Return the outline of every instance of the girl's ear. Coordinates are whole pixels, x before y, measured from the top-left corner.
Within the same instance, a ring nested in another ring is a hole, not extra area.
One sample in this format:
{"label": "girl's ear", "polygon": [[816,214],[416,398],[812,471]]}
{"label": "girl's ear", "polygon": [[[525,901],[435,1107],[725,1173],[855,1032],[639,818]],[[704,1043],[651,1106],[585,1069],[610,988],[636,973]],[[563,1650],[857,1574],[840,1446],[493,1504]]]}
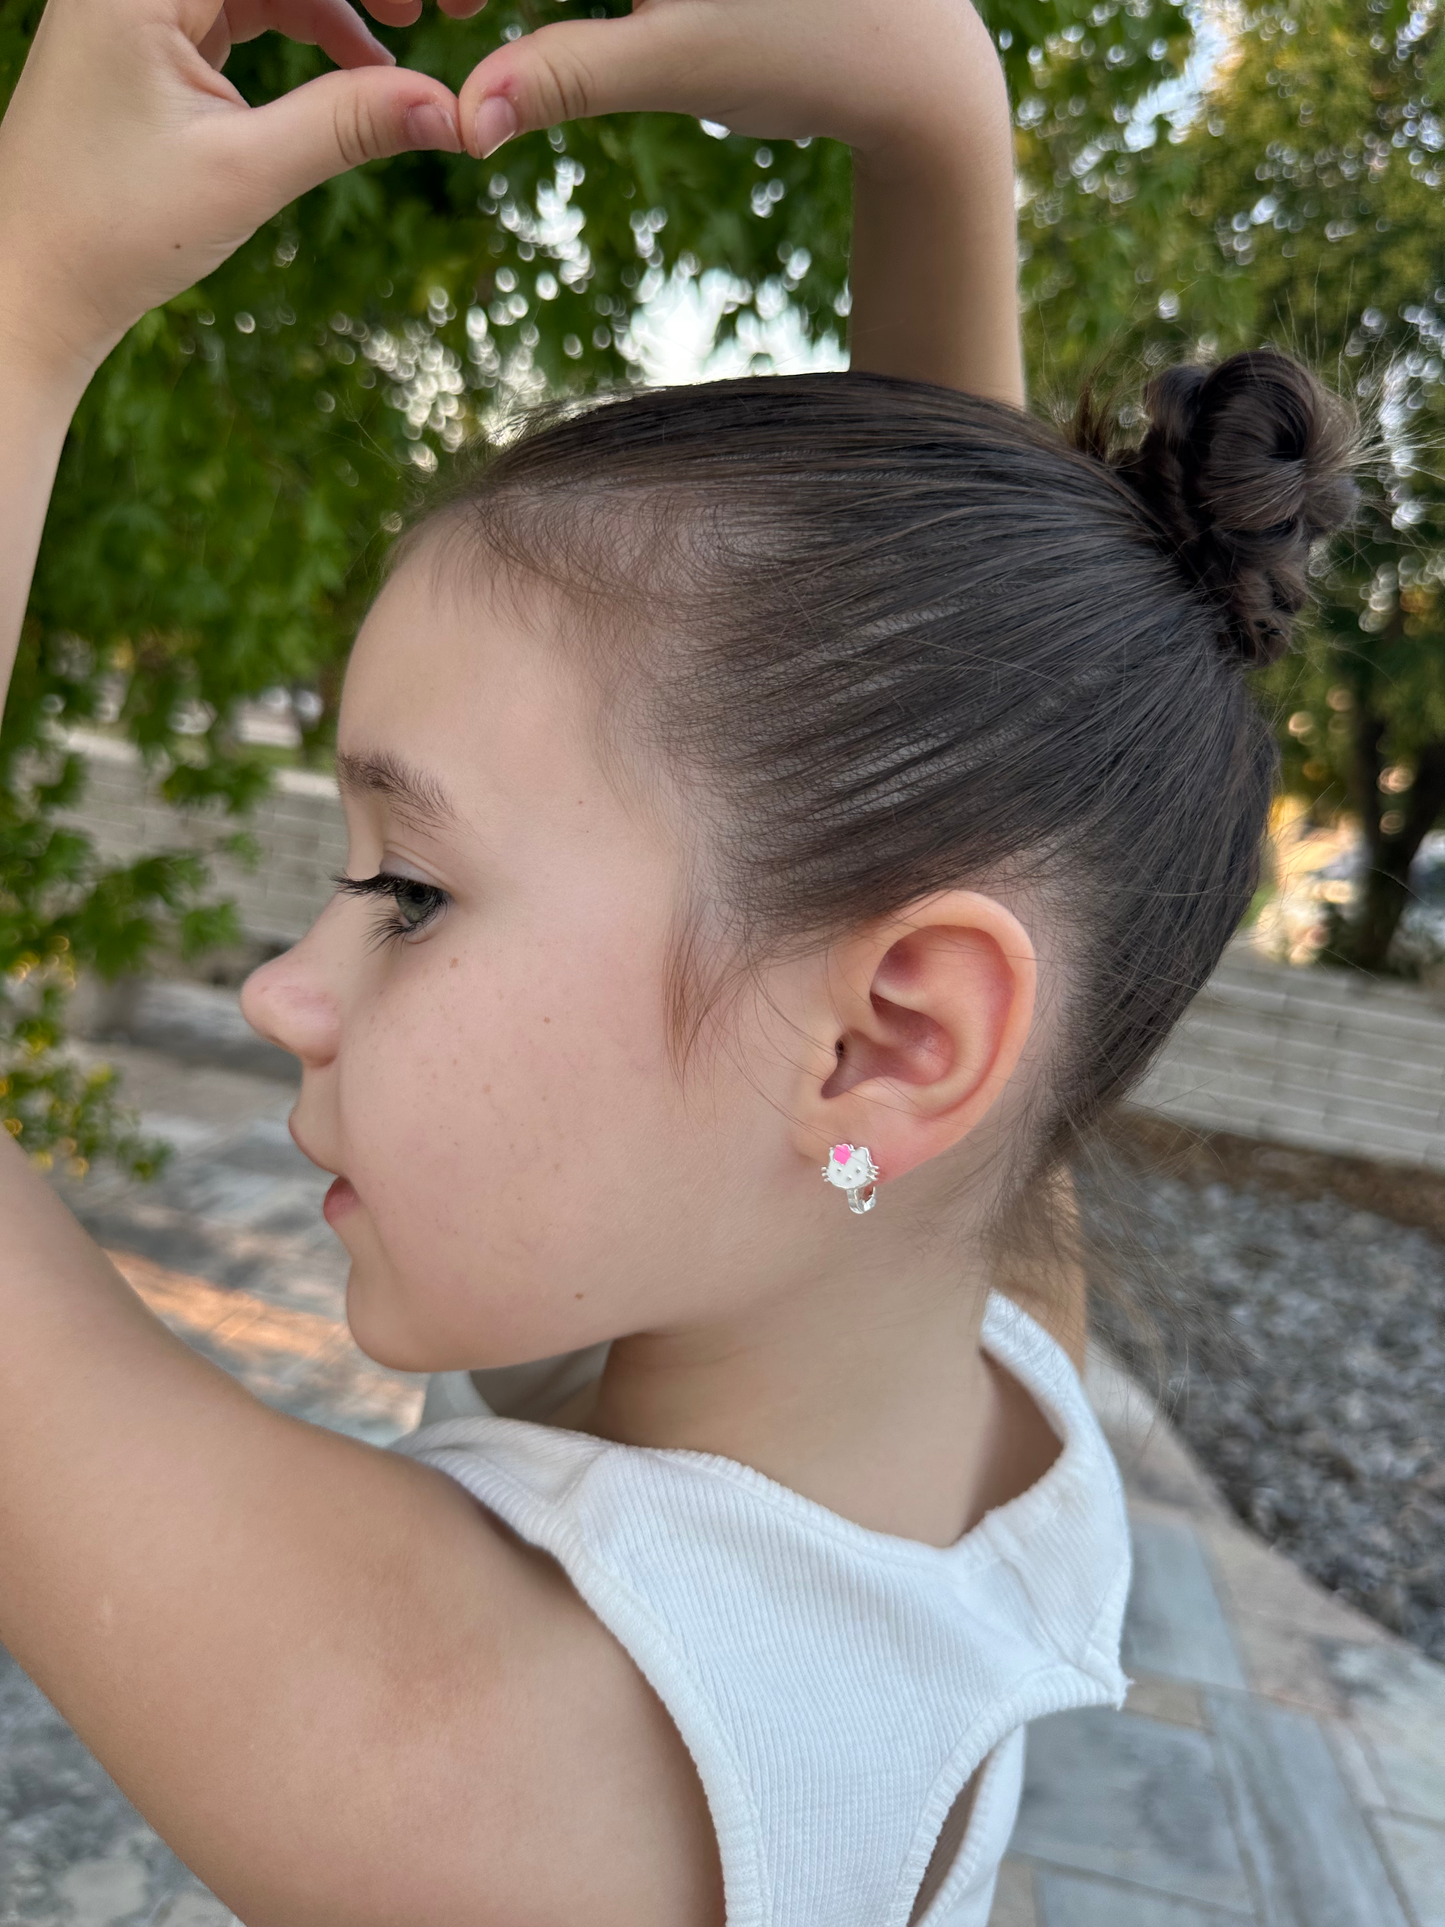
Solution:
{"label": "girl's ear", "polygon": [[803,1053],[802,1078],[794,1112],[799,1150],[811,1157],[836,1141],[867,1145],[886,1179],[902,1175],[966,1138],[992,1109],[1017,1067],[1033,1020],[1038,962],[1029,935],[1012,911],[986,895],[962,890],[940,893],[832,949],[820,974],[805,1032],[818,1046]]}

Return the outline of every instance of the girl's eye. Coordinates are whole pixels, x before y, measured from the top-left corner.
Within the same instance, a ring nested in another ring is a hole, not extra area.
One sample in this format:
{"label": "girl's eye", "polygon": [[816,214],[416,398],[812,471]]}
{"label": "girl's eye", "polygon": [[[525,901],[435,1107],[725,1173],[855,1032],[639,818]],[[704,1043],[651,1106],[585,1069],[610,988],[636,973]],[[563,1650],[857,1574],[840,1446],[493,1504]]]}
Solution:
{"label": "girl's eye", "polygon": [[381,912],[373,926],[372,943],[378,945],[404,940],[423,932],[451,901],[444,890],[413,878],[387,873],[378,873],[369,878],[357,879],[341,876],[334,879],[338,890],[350,896],[375,900]]}
{"label": "girl's eye", "polygon": [[435,913],[441,893],[433,887],[410,880],[399,880],[393,894],[398,920],[409,931],[419,929]]}

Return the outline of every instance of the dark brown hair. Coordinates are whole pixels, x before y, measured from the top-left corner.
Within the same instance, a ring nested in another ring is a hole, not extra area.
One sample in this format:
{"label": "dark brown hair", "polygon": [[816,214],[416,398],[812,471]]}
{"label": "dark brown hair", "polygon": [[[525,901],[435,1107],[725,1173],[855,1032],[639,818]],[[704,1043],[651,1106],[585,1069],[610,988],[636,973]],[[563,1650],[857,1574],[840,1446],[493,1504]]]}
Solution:
{"label": "dark brown hair", "polygon": [[1121,449],[1096,410],[1082,409],[1073,441],[1011,407],[927,385],[859,374],[751,379],[641,392],[547,417],[464,477],[440,512],[449,538],[607,618],[608,646],[644,672],[627,677],[629,719],[700,803],[707,863],[678,954],[755,958],[794,941],[821,942],[950,885],[991,885],[1037,892],[1068,943],[1070,1000],[1035,1151],[1056,1153],[1139,1075],[1216,962],[1253,896],[1276,756],[1242,672],[1281,649],[1303,597],[1311,544],[1352,512],[1350,415],[1306,370],[1286,356],[1261,350],[1205,368],[1169,368],[1144,393],[1150,425],[1139,447]]}

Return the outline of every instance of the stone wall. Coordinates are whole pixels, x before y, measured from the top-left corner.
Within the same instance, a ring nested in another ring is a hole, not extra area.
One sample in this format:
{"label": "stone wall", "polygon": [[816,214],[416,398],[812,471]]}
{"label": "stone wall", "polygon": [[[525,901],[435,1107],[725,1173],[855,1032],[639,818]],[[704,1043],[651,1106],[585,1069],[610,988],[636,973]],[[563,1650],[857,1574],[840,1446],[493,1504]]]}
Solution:
{"label": "stone wall", "polygon": [[1346,972],[1291,968],[1258,960],[1237,944],[1198,997],[1137,1096],[1137,1103],[1190,1124],[1317,1149],[1445,1170],[1445,1006],[1407,985],[1380,983]]}
{"label": "stone wall", "polygon": [[[160,800],[129,743],[75,731],[69,744],[86,757],[90,776],[81,806],[62,819],[89,833],[105,860],[123,864],[155,850],[185,848],[213,854],[216,895],[234,899],[248,936],[268,944],[290,945],[304,933],[331,895],[331,879],[346,867],[346,829],[334,782],[329,776],[303,771],[282,771],[272,791],[242,823],[209,809],[179,812]],[[242,828],[259,844],[263,855],[254,870],[215,850],[217,844]]]}
{"label": "stone wall", "polygon": [[[1136,1099],[1141,1105],[1196,1126],[1445,1170],[1445,1005],[1407,986],[1380,984],[1346,974],[1271,965],[1237,944],[1192,1008]],[[247,933],[265,943],[289,944],[300,936],[330,895],[330,878],[345,866],[345,822],[332,780],[310,773],[286,772],[246,825],[265,853],[254,872],[221,855],[215,860],[219,891],[236,899]],[[157,800],[129,746],[103,737],[77,735],[73,744],[89,757],[91,776],[84,804],[72,819],[91,834],[105,857],[123,862],[155,848],[184,846],[209,850],[235,826],[207,812],[182,815]]]}

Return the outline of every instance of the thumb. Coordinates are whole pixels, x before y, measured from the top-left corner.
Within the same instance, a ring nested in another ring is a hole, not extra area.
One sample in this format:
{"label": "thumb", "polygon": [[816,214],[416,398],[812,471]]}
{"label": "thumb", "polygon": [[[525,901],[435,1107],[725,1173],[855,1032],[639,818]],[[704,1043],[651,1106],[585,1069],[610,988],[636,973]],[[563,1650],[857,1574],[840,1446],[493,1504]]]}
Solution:
{"label": "thumb", "polygon": [[[607,113],[644,110],[698,112],[695,100],[716,95],[718,59],[724,48],[700,45],[699,20],[715,18],[715,11],[676,5],[608,20],[582,20],[550,24],[495,50],[470,75],[459,96],[460,128],[469,152],[482,159],[515,134]],[[710,38],[721,41],[725,36],[714,28]]]}
{"label": "thumb", "polygon": [[314,186],[370,160],[425,149],[461,152],[456,99],[442,83],[408,69],[367,66],[329,72],[258,108],[226,117],[223,124],[231,163],[266,207],[255,215],[259,223]]}

